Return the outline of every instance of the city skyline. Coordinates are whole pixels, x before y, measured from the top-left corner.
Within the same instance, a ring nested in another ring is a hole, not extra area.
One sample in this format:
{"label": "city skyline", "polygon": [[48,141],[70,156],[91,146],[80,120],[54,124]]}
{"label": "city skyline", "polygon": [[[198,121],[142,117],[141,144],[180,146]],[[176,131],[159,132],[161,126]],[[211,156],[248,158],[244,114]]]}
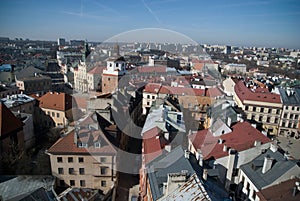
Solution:
{"label": "city skyline", "polygon": [[[120,1],[104,1],[88,0],[66,1],[47,1],[41,2],[33,0],[27,1],[11,0],[13,1],[2,1],[0,12],[2,28],[0,32],[0,36],[14,38],[28,38],[38,40],[55,40],[60,37],[68,39],[86,39],[89,41],[104,41],[114,36],[130,32],[133,30],[154,30],[149,28],[168,30],[182,34],[199,43],[204,43],[239,46],[252,46],[281,47],[299,49],[300,45],[297,34],[300,30],[298,24],[300,13],[300,2],[295,0],[277,0],[273,1],[257,0],[244,2],[236,1],[227,2],[222,0],[202,1],[164,0],[159,1],[139,0],[130,0],[125,3]],[[161,42],[164,42],[165,37],[162,37]]]}

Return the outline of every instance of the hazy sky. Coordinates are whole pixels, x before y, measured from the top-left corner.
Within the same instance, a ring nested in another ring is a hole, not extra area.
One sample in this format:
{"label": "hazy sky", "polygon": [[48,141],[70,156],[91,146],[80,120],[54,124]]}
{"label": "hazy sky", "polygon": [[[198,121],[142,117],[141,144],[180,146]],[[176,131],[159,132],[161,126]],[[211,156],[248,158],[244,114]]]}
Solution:
{"label": "hazy sky", "polygon": [[6,36],[12,38],[18,37],[34,39],[40,39],[55,40],[59,37],[63,37],[68,40],[73,39],[86,39],[89,41],[102,41],[121,33],[136,29],[149,28],[158,28],[169,29],[183,34],[200,43],[239,45],[277,47],[300,48],[300,0],[251,0],[253,1],[241,0],[124,0],[120,1],[108,0],[16,0],[0,0],[0,36]]}

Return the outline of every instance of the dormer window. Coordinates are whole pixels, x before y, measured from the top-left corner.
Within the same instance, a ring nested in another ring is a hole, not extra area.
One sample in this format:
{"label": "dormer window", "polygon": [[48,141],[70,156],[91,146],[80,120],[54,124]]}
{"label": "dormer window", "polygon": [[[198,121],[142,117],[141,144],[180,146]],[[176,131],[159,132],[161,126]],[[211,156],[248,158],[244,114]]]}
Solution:
{"label": "dormer window", "polygon": [[78,142],[78,147],[81,148],[87,148],[87,143],[82,142]]}
{"label": "dormer window", "polygon": [[101,147],[100,142],[95,142],[94,145],[95,148],[100,148]]}

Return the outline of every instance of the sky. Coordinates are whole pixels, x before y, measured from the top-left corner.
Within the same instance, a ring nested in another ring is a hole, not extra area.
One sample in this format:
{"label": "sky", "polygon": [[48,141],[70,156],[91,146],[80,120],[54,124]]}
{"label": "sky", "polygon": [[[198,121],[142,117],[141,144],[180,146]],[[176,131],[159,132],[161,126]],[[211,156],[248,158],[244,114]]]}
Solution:
{"label": "sky", "polygon": [[89,41],[104,41],[116,35],[120,36],[124,33],[135,33],[133,40],[137,36],[159,38],[163,34],[159,32],[143,33],[137,33],[132,30],[154,30],[149,28],[161,29],[170,38],[176,38],[175,35],[181,35],[199,43],[241,46],[280,47],[300,49],[300,0],[294,0],[211,0],[0,0],[0,36],[14,38],[26,38],[40,40],[56,40],[61,37],[67,40],[78,39],[85,39]]}

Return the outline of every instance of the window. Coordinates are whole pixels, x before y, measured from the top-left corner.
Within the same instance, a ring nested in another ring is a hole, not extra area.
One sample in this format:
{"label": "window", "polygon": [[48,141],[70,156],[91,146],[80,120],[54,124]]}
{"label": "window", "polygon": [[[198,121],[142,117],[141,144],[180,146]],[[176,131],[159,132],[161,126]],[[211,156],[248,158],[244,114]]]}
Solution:
{"label": "window", "polygon": [[85,187],[86,183],[85,185],[85,180],[80,180],[80,185],[81,187]]}
{"label": "window", "polygon": [[278,123],[278,118],[276,117],[275,119],[275,123]]}
{"label": "window", "polygon": [[150,99],[150,95],[147,95],[147,98]]}
{"label": "window", "polygon": [[272,111],[272,109],[268,109],[268,113],[271,113]]}
{"label": "window", "polygon": [[62,163],[63,161],[62,157],[57,157],[57,161],[58,163]]}
{"label": "window", "polygon": [[101,163],[105,163],[106,161],[106,157],[100,157],[100,161]]}
{"label": "window", "polygon": [[116,67],[119,67],[119,63],[116,63]]}
{"label": "window", "polygon": [[247,104],[245,107],[245,110],[249,110],[249,106]]}
{"label": "window", "polygon": [[94,144],[95,148],[100,148],[100,142],[95,142]]}
{"label": "window", "polygon": [[253,111],[256,111],[256,107],[253,107]]}
{"label": "window", "polygon": [[83,163],[84,162],[84,158],[83,157],[79,157],[78,160],[79,163]]}
{"label": "window", "polygon": [[52,112],[52,117],[55,117],[55,112]]}
{"label": "window", "polygon": [[292,110],[296,109],[294,108],[296,107],[292,106]]}
{"label": "window", "polygon": [[101,181],[101,186],[104,187],[106,187],[106,181],[104,180]]}
{"label": "window", "polygon": [[264,112],[264,108],[260,108],[260,112]]}
{"label": "window", "polygon": [[60,117],[59,113],[56,113],[56,117],[59,118]]}
{"label": "window", "polygon": [[100,173],[102,174],[100,175],[106,175],[107,171],[107,168],[105,167],[101,167]]}
{"label": "window", "polygon": [[287,113],[284,113],[284,116],[282,117],[287,118]]}
{"label": "window", "polygon": [[299,116],[300,115],[295,114],[295,119],[298,120]]}
{"label": "window", "polygon": [[270,121],[270,117],[267,117],[267,121],[265,122],[269,123]]}
{"label": "window", "polygon": [[75,186],[75,180],[70,180],[70,186]]}
{"label": "window", "polygon": [[68,163],[73,163],[73,157],[68,157]]}
{"label": "window", "polygon": [[152,96],[152,99],[155,99],[155,96]]}
{"label": "window", "polygon": [[47,111],[47,114],[50,115],[50,111]]}
{"label": "window", "polygon": [[69,168],[69,174],[74,174],[74,168]]}
{"label": "window", "polygon": [[147,102],[148,107],[150,104],[150,102]]}
{"label": "window", "polygon": [[80,175],[84,175],[85,173],[85,172],[84,168],[79,168],[79,173]]}
{"label": "window", "polygon": [[285,106],[285,109],[288,110],[288,106]]}
{"label": "window", "polygon": [[276,114],[280,114],[280,109],[277,109]]}
{"label": "window", "polygon": [[64,174],[63,169],[64,168],[58,168],[58,174]]}
{"label": "window", "polygon": [[264,116],[259,116],[259,121],[261,122],[263,117]]}
{"label": "window", "polygon": [[108,78],[108,81],[110,81],[110,78]]}

